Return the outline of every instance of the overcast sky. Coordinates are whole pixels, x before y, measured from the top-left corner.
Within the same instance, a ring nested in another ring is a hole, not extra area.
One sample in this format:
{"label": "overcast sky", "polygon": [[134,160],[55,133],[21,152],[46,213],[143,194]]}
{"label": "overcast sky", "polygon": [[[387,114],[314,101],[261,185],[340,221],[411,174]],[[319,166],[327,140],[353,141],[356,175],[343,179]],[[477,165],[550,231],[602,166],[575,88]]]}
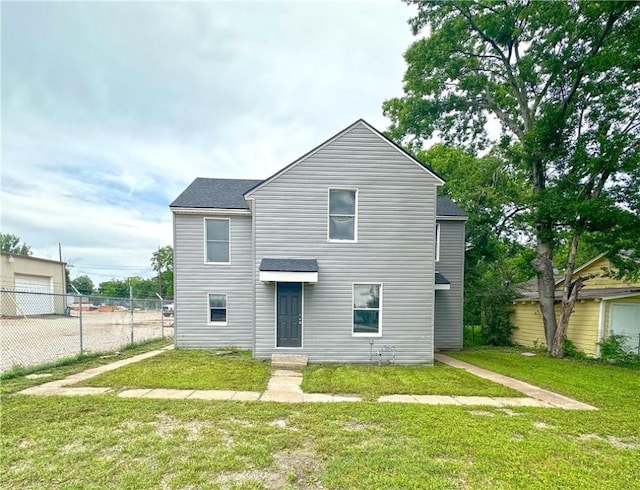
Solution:
{"label": "overcast sky", "polygon": [[146,2],[1,3],[2,130],[1,232],[19,235],[39,257],[57,259],[59,241],[73,276],[88,274],[95,282],[135,275],[152,277],[149,260],[156,247],[172,243],[170,203],[195,177],[265,178],[361,117],[382,131],[390,124],[382,115],[381,104],[385,99],[402,94],[403,54],[413,40],[407,22],[413,10],[398,0],[347,2]]}

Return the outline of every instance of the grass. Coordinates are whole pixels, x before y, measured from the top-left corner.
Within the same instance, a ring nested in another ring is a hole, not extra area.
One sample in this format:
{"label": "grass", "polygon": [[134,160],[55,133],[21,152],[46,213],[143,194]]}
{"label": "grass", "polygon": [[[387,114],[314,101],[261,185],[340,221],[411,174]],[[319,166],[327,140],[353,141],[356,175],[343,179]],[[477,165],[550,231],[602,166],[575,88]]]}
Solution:
{"label": "grass", "polygon": [[[95,367],[111,363],[117,360],[124,359],[146,352],[164,347],[171,343],[166,339],[156,339],[148,341],[126,345],[118,351],[90,353],[64,358],[57,361],[27,368],[20,366],[16,366],[0,374],[0,395],[6,395],[18,392],[27,388],[48,382],[65,378],[67,376]],[[25,376],[33,373],[44,374],[50,374],[50,376],[36,379],[30,379]]]}
{"label": "grass", "polygon": [[435,363],[433,367],[427,366],[379,366],[346,364],[338,365],[311,365],[305,368],[302,386],[303,391],[313,393],[358,394],[369,400],[373,400],[383,395],[394,394],[447,395],[469,395],[507,397],[519,397],[523,394],[460,370],[440,363]]}
{"label": "grass", "polygon": [[527,407],[507,409],[485,407],[437,406],[386,403],[284,404],[260,402],[210,402],[190,400],[123,399],[110,395],[67,397],[4,396],[2,403],[0,486],[4,488],[80,489],[103,488],[308,489],[401,489],[412,488],[467,489],[484,488],[509,489],[618,489],[640,488],[636,472],[640,458],[640,392],[638,371],[613,366],[521,356],[517,350],[489,348],[456,354],[460,358],[554,389],[601,407],[599,411],[587,412]]}
{"label": "grass", "polygon": [[79,383],[77,386],[106,386],[118,389],[139,388],[162,388],[208,390],[265,391],[271,372],[270,366],[263,361],[252,359],[250,351],[181,350],[168,351],[152,358],[111,371]]}
{"label": "grass", "polygon": [[449,353],[450,356],[506,375],[514,377],[586,402],[592,402],[601,407],[618,406],[621,401],[640,407],[640,371],[636,368],[616,366],[591,360],[552,359],[539,352],[533,357],[522,356],[523,348],[498,348],[484,347],[458,352]]}

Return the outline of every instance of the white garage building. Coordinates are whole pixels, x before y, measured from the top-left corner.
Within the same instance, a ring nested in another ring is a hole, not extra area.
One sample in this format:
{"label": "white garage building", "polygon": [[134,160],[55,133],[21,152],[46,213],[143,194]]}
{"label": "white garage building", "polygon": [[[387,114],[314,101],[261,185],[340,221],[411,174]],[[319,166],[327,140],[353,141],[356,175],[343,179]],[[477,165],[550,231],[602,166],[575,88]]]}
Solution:
{"label": "white garage building", "polygon": [[22,255],[18,255],[2,252],[0,259],[0,288],[3,292],[0,308],[2,316],[18,316],[52,314],[64,314],[66,289],[65,272],[65,263],[57,261]]}

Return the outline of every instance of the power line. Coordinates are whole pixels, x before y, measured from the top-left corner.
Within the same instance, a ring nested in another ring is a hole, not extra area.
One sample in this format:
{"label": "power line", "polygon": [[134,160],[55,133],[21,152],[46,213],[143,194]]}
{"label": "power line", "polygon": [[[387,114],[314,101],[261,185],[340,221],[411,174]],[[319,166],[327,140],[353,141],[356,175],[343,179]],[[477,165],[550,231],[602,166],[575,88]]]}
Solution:
{"label": "power line", "polygon": [[95,265],[82,263],[78,263],[78,265],[73,267],[82,267],[86,269],[130,269],[134,270],[151,269],[151,265],[137,266],[128,265],[126,266],[104,265]]}
{"label": "power line", "polygon": [[80,269],[74,269],[74,272],[85,275],[97,276],[102,277],[107,277],[115,279],[123,278],[126,279],[132,276],[128,276],[124,275],[106,274],[98,273],[86,270]]}

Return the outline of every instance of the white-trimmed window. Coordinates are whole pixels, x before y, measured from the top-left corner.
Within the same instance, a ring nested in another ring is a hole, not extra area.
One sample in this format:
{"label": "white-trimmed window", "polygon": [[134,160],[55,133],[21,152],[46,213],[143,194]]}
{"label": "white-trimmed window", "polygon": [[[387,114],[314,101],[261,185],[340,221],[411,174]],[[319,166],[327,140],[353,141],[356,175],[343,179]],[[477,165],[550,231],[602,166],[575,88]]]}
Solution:
{"label": "white-trimmed window", "polygon": [[440,224],[436,223],[435,227],[434,238],[434,252],[435,262],[439,261],[440,247]]}
{"label": "white-trimmed window", "polygon": [[213,219],[207,218],[205,221],[205,258],[207,263],[217,263],[226,264],[230,263],[230,221],[228,218],[220,219]]}
{"label": "white-trimmed window", "polygon": [[353,189],[329,189],[328,208],[328,240],[333,241],[357,241],[357,190]]}
{"label": "white-trimmed window", "polygon": [[378,283],[357,283],[353,285],[353,327],[352,332],[354,336],[381,336],[381,328],[382,284]]}
{"label": "white-trimmed window", "polygon": [[211,293],[208,296],[208,324],[227,325],[227,294]]}

